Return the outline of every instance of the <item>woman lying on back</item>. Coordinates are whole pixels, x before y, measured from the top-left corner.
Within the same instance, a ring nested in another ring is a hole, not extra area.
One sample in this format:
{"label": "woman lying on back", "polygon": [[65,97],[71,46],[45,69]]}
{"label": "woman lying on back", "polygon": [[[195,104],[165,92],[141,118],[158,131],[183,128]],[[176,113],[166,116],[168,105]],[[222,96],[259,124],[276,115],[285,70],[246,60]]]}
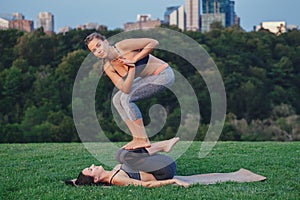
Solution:
{"label": "woman lying on back", "polygon": [[174,184],[186,187],[190,184],[173,178],[176,172],[176,164],[172,158],[168,156],[156,153],[158,152],[169,152],[179,139],[180,138],[172,138],[172,139],[154,143],[148,148],[141,148],[130,150],[120,149],[116,154],[115,158],[120,164],[116,165],[111,171],[106,170],[101,166],[92,165],[89,167],[82,170],[76,179],[65,181],[66,184],[70,184],[75,186],[84,185],[91,185],[100,184],[109,185],[126,186],[130,185],[148,187],[157,187],[165,185]]}

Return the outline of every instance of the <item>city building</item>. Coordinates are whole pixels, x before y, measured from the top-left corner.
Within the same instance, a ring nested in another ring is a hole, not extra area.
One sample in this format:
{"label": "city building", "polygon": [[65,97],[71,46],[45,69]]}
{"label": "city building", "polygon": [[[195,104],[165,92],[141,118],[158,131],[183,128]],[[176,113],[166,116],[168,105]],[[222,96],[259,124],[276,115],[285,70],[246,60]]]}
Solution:
{"label": "city building", "polygon": [[151,15],[149,14],[138,14],[136,20],[138,22],[146,22],[151,20]]}
{"label": "city building", "polygon": [[54,31],[54,15],[50,14],[52,13],[46,12],[40,12],[37,17],[37,28],[43,27],[44,32],[47,33],[53,33]]}
{"label": "city building", "polygon": [[64,26],[64,27],[59,28],[58,33],[60,33],[64,34],[72,30],[72,28],[68,26]]}
{"label": "city building", "polygon": [[6,17],[0,17],[0,30],[5,30],[9,29],[9,22],[11,20]]}
{"label": "city building", "polygon": [[290,24],[288,25],[287,26],[287,30],[297,30],[298,29],[298,25]]}
{"label": "city building", "polygon": [[236,15],[235,14],[234,21],[235,26],[236,25],[240,25],[240,17],[239,17]]}
{"label": "city building", "polygon": [[15,19],[15,15],[13,14],[1,14],[0,17],[0,30],[5,30],[9,29],[9,23],[10,21]]}
{"label": "city building", "polygon": [[137,15],[137,21],[135,22],[129,22],[124,24],[123,27],[124,31],[128,31],[142,29],[148,29],[160,26],[161,25],[161,21],[159,19],[153,20],[151,20],[151,16],[148,14],[139,15],[141,14]]}
{"label": "city building", "polygon": [[287,26],[285,21],[269,21],[267,22],[261,22],[261,24],[260,25],[254,26],[254,30],[257,31],[261,30],[262,29],[268,30],[269,31],[277,35],[279,35],[286,32],[287,30]]}
{"label": "city building", "polygon": [[231,0],[202,0],[202,15],[201,12],[200,0],[185,0],[185,6],[173,6],[167,8],[164,14],[164,24],[175,25],[179,27],[180,29],[188,31],[200,31],[205,32],[210,31],[210,27],[213,22],[220,22],[224,27],[228,27],[235,24],[240,25],[240,19],[235,13],[235,2]]}
{"label": "city building", "polygon": [[34,29],[34,22],[32,20],[18,19],[16,20],[11,20],[9,23],[9,28],[12,29],[17,29],[21,31],[30,32],[32,32]]}
{"label": "city building", "polygon": [[224,27],[228,27],[234,24],[239,24],[239,19],[235,13],[235,8],[234,10],[235,3],[234,1],[228,0],[202,0],[202,5],[201,26],[201,31],[204,32],[210,31],[210,25],[214,22],[221,22],[221,23]]}
{"label": "city building", "polygon": [[200,22],[201,18],[200,11],[200,0],[185,0],[185,4],[186,20],[186,31],[196,31],[200,30]]}
{"label": "city building", "polygon": [[103,25],[98,24],[98,23],[93,22],[89,22],[83,25],[78,25],[76,26],[76,30],[90,30],[95,29],[97,31],[103,31],[107,30],[107,27]]}
{"label": "city building", "polygon": [[8,14],[0,16],[0,29],[4,30],[11,29],[17,29],[21,31],[32,32],[34,29],[34,22],[31,20],[25,20],[25,16],[20,13],[11,13],[13,14]]}
{"label": "city building", "polygon": [[182,4],[181,6],[177,6],[167,7],[165,12],[164,15],[164,24],[166,24],[172,26],[172,25],[176,26],[183,31],[185,30],[185,12],[184,7]]}

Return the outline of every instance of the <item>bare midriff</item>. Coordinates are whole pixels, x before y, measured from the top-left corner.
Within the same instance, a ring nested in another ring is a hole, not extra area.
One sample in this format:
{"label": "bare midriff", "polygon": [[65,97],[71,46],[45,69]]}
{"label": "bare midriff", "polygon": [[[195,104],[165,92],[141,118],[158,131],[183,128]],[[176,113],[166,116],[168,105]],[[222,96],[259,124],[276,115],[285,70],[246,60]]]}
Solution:
{"label": "bare midriff", "polygon": [[150,56],[147,64],[145,68],[140,74],[141,77],[143,77],[151,75],[157,75],[161,72],[168,67],[168,63],[165,62],[160,59],[155,57],[150,54],[149,56]]}
{"label": "bare midriff", "polygon": [[[169,66],[168,63],[167,63],[160,59],[150,54],[149,53],[149,57],[148,62],[145,67],[141,72],[141,73],[136,76],[143,77],[154,75],[157,75]],[[122,57],[123,57],[127,59],[131,59],[139,52],[137,51],[132,51],[130,52],[124,53],[119,56]]]}

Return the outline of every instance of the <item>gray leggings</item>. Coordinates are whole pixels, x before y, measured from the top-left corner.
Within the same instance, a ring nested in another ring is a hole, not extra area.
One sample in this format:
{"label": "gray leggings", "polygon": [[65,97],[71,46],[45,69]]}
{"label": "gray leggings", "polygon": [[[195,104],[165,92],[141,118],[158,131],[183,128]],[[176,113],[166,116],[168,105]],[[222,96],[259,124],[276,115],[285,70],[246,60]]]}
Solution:
{"label": "gray leggings", "polygon": [[134,121],[142,118],[142,114],[137,106],[134,102],[150,97],[164,89],[169,86],[173,84],[175,79],[174,77],[174,73],[170,66],[169,66],[157,75],[154,75],[141,78],[136,78],[134,81],[130,91],[128,94],[121,92],[123,91],[118,91],[113,97],[113,103],[115,107],[122,119],[124,121],[128,119]]}
{"label": "gray leggings", "polygon": [[121,149],[115,154],[115,158],[118,162],[122,164],[122,168],[126,173],[131,174],[136,174],[140,171],[146,172],[151,174],[158,180],[164,180],[173,178],[176,173],[176,164],[174,160],[170,157],[166,155],[160,154],[149,155],[147,150],[144,148],[140,148],[133,150],[129,150]]}

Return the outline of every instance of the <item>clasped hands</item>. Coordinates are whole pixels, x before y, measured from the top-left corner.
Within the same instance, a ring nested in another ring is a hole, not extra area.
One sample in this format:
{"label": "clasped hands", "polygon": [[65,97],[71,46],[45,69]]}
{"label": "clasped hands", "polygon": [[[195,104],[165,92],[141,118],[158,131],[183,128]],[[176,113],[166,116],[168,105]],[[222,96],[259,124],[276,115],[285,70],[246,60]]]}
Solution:
{"label": "clasped hands", "polygon": [[135,67],[135,62],[137,61],[134,61],[134,60],[121,57],[116,59],[118,60],[117,61],[130,67]]}

